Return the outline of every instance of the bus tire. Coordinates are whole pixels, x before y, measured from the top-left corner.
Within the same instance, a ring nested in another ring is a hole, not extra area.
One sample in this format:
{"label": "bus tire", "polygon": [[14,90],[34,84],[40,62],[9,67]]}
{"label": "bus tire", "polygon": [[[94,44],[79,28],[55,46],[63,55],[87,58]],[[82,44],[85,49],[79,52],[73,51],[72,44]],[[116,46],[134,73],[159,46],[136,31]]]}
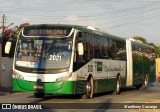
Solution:
{"label": "bus tire", "polygon": [[44,97],[44,93],[34,93],[34,96],[37,98],[43,98]]}
{"label": "bus tire", "polygon": [[88,81],[87,79],[87,83],[85,89],[85,97],[88,99],[93,98],[93,78],[91,76]]}
{"label": "bus tire", "polygon": [[144,83],[141,87],[140,89],[142,90],[146,90],[148,85],[148,75],[146,75],[144,82]]}
{"label": "bus tire", "polygon": [[116,88],[113,94],[118,95],[120,94],[121,90],[121,80],[119,75],[116,80]]}
{"label": "bus tire", "polygon": [[136,89],[141,89],[141,88],[143,84],[137,84],[139,85],[135,85]]}

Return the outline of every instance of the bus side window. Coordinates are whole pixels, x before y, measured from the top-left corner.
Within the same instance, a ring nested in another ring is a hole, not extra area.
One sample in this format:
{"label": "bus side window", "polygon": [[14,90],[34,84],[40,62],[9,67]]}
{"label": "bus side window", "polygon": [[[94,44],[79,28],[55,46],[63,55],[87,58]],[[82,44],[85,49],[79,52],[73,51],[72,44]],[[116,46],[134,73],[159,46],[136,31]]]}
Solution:
{"label": "bus side window", "polygon": [[126,60],[126,49],[125,42],[119,41],[117,41],[116,45],[117,51],[118,49],[117,55],[117,59],[120,60]]}
{"label": "bus side window", "polygon": [[102,46],[101,51],[102,58],[107,59],[108,59],[109,55],[108,57],[108,39],[107,38],[103,38],[102,42]]}
{"label": "bus side window", "polygon": [[126,53],[126,43],[124,42],[122,42],[122,60],[127,60]]}
{"label": "bus side window", "polygon": [[111,56],[112,52],[111,54],[112,50],[111,52],[112,43],[112,39],[109,39],[109,43],[108,47],[109,45],[108,53],[109,59],[112,59],[112,54]]}
{"label": "bus side window", "polygon": [[97,35],[95,35],[94,38],[95,42],[94,40],[94,57],[97,58],[101,58],[102,57],[101,54],[101,38]]}
{"label": "bus side window", "polygon": [[142,52],[142,48],[143,47],[139,46],[139,52]]}
{"label": "bus side window", "polygon": [[121,57],[123,56],[121,55],[122,53],[122,45],[121,47],[122,43],[123,42],[116,40],[116,47],[115,51],[116,55],[115,53],[116,57],[116,59],[119,60],[123,59]]}
{"label": "bus side window", "polygon": [[93,46],[93,42],[94,36],[92,34],[86,33],[85,34],[85,51],[84,51],[86,55],[86,60],[89,61],[93,58],[93,51],[94,53]]}
{"label": "bus side window", "polygon": [[116,59],[116,44],[115,40],[111,39],[109,39],[109,48],[108,55],[109,53],[109,58],[114,59]]}

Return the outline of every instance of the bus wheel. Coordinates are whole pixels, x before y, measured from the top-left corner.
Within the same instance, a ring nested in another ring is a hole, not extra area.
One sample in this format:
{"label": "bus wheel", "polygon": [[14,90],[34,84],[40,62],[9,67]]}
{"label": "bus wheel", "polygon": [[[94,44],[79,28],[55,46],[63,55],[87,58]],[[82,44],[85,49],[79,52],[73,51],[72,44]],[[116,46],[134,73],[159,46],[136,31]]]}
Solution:
{"label": "bus wheel", "polygon": [[34,93],[34,96],[37,98],[43,98],[44,97],[44,93]]}
{"label": "bus wheel", "polygon": [[93,97],[93,78],[91,77],[87,82],[85,90],[85,96],[88,100],[89,99]]}
{"label": "bus wheel", "polygon": [[138,84],[140,85],[135,85],[136,89],[141,89],[141,88],[143,84]]}
{"label": "bus wheel", "polygon": [[120,76],[118,76],[116,80],[116,90],[115,88],[114,94],[119,95],[120,93],[121,83]]}
{"label": "bus wheel", "polygon": [[148,75],[146,75],[144,82],[145,83],[141,86],[141,90],[146,90],[147,89],[148,81]]}

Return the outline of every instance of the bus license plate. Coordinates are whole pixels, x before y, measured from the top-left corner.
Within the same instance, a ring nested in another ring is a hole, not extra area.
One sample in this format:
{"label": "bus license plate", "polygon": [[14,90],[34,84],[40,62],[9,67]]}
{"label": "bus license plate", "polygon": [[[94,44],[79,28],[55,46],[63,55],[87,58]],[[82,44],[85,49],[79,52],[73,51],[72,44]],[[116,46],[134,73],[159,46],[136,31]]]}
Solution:
{"label": "bus license plate", "polygon": [[43,89],[43,86],[39,85],[34,85],[34,89]]}

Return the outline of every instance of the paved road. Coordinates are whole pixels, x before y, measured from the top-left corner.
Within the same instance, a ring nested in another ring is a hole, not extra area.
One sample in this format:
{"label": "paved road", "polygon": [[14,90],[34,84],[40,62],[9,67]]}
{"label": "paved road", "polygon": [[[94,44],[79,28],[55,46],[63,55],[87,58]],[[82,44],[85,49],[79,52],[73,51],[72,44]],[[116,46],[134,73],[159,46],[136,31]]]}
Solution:
{"label": "paved road", "polygon": [[[76,97],[70,96],[52,95],[48,95],[44,97],[46,98],[35,98],[32,93],[20,93],[3,96],[0,96],[0,103],[13,103],[17,106],[18,104],[15,103],[19,103],[26,103],[38,105],[42,106],[42,108],[52,108],[52,109],[47,111],[52,112],[67,112],[65,111],[72,112],[78,112],[76,111],[83,112],[89,112],[87,111],[94,112],[129,112],[127,111],[134,112],[144,112],[147,110],[145,109],[121,109],[125,107],[128,108],[135,106],[134,107],[134,108],[138,108],[138,106],[148,106],[156,108],[159,107],[160,109],[160,84],[158,83],[153,84],[146,90],[138,90],[134,88],[131,88],[123,89],[120,95],[112,95],[110,92],[108,93],[99,94],[95,95],[93,99],[80,99]],[[160,111],[160,110],[154,109],[150,110],[147,111],[151,112],[156,112]],[[23,110],[16,110],[16,112],[21,111]],[[37,110],[31,110],[35,112]],[[26,104],[22,105],[24,106]],[[130,104],[133,103],[135,104]],[[19,107],[14,107],[17,108]],[[41,111],[43,110],[38,110]]]}

